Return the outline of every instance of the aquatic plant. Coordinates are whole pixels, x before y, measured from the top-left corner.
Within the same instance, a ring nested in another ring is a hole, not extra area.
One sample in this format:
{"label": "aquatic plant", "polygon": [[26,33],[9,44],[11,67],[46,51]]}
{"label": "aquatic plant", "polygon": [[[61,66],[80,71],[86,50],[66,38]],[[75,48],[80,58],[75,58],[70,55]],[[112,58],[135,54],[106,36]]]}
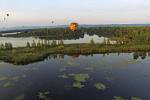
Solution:
{"label": "aquatic plant", "polygon": [[13,99],[16,100],[23,100],[25,95],[23,94],[21,94],[17,96]]}
{"label": "aquatic plant", "polygon": [[74,84],[73,82],[73,87],[78,88],[83,88],[85,86],[80,82],[75,82]]}
{"label": "aquatic plant", "polygon": [[7,82],[3,84],[3,88],[4,86],[5,88],[14,86],[14,84],[10,82]]}
{"label": "aquatic plant", "polygon": [[45,91],[47,92],[40,92],[38,93],[38,97],[43,100],[51,100],[51,99],[49,91]]}
{"label": "aquatic plant", "polygon": [[60,68],[59,71],[62,72],[66,70],[66,68]]}
{"label": "aquatic plant", "polygon": [[131,97],[131,100],[143,100],[141,98],[137,97]]}
{"label": "aquatic plant", "polygon": [[0,76],[0,81],[3,81],[8,79],[8,77],[1,75]]}
{"label": "aquatic plant", "polygon": [[126,99],[120,96],[114,96],[113,100],[126,100]]}
{"label": "aquatic plant", "polygon": [[81,65],[79,63],[71,62],[66,63],[70,66],[68,67],[77,67]]}
{"label": "aquatic plant", "polygon": [[101,83],[95,83],[94,86],[96,89],[101,90],[105,90],[107,88],[105,84]]}
{"label": "aquatic plant", "polygon": [[65,74],[63,75],[59,75],[60,78],[65,78],[65,79],[69,77]]}
{"label": "aquatic plant", "polygon": [[87,74],[74,74],[74,80],[78,82],[85,82],[88,78],[89,80],[89,75]]}

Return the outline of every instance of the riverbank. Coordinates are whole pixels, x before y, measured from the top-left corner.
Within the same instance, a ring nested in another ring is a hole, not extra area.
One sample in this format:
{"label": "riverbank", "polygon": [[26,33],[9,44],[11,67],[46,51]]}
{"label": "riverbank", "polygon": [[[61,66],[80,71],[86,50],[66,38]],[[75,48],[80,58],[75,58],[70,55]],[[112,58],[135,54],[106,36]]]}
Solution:
{"label": "riverbank", "polygon": [[66,44],[64,45],[60,45],[53,47],[41,47],[43,48],[37,47],[38,48],[23,47],[15,48],[7,50],[0,50],[0,60],[2,60],[2,61],[18,65],[22,65],[29,64],[34,62],[41,61],[48,57],[50,55],[55,54],[72,55],[80,55],[94,54],[98,54],[103,53],[101,54],[110,53],[120,53],[131,52],[150,51],[150,45],[146,44],[140,45],[114,45],[94,44]]}

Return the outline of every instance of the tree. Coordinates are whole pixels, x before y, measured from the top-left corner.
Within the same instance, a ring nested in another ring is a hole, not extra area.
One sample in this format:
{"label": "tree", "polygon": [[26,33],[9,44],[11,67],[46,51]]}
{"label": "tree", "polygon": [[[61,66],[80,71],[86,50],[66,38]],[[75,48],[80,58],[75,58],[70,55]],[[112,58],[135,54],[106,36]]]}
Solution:
{"label": "tree", "polygon": [[33,39],[32,47],[35,48],[36,46],[36,44],[34,40]]}
{"label": "tree", "polygon": [[5,49],[12,49],[13,47],[11,43],[7,43],[6,41],[5,45]]}
{"label": "tree", "polygon": [[3,43],[1,43],[0,48],[1,49],[5,49],[5,47]]}
{"label": "tree", "polygon": [[64,43],[63,40],[60,40],[59,45],[62,45],[63,47]]}
{"label": "tree", "polygon": [[53,47],[57,46],[57,44],[56,40],[53,40],[51,44],[52,48]]}
{"label": "tree", "polygon": [[29,42],[27,42],[26,47],[29,48],[31,47]]}
{"label": "tree", "polygon": [[95,44],[94,40],[92,38],[90,43],[93,45]]}

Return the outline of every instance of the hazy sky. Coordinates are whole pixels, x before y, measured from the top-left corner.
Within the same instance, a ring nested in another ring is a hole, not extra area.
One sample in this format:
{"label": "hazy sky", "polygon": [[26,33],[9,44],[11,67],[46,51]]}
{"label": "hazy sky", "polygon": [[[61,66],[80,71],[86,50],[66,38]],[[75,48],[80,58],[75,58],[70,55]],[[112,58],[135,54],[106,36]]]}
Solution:
{"label": "hazy sky", "polygon": [[[18,26],[35,25],[33,26],[40,25],[52,25],[51,22],[53,19],[55,22],[54,26],[55,25],[69,24],[71,22],[77,22],[81,24],[116,24],[123,23],[127,24],[131,23],[135,24],[140,23],[150,23],[150,0],[0,0],[0,27],[13,26]],[[6,15],[6,13],[10,13],[10,15],[7,19],[7,23],[6,21],[2,21],[3,19]]]}

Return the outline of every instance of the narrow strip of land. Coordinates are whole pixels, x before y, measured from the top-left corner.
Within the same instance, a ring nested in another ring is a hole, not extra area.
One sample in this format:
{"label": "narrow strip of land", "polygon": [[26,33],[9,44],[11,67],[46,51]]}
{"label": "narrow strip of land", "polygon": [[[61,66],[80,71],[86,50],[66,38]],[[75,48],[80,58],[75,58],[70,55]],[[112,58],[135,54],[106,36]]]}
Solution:
{"label": "narrow strip of land", "polygon": [[105,53],[128,52],[133,52],[146,51],[150,51],[150,46],[149,44],[135,45],[113,45],[93,44],[65,44],[63,45],[59,45],[51,47],[52,46],[36,47],[26,47],[14,48],[10,49],[0,50],[0,60],[14,64],[20,65],[21,64],[27,64],[32,63],[38,61],[40,61],[44,59],[50,55],[55,54],[73,55],[76,54],[94,54]]}

